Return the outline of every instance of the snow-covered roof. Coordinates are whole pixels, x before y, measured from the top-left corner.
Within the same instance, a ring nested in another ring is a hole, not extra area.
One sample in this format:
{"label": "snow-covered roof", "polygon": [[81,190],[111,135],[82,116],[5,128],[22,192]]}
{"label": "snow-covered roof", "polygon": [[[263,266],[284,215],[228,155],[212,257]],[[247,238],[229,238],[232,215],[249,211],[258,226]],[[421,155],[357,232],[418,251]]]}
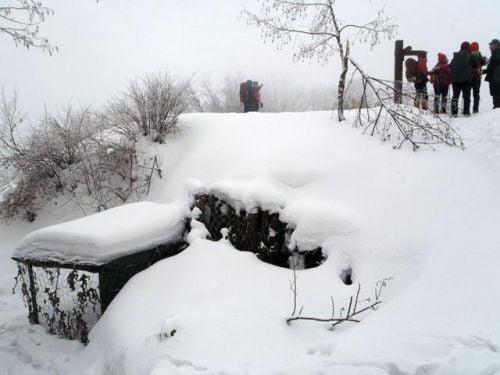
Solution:
{"label": "snow-covered roof", "polygon": [[187,208],[179,204],[160,204],[149,202],[139,202],[118,207],[76,220],[44,228],[33,232],[26,236],[17,247],[13,256],[17,258],[24,258],[65,263],[79,263],[100,265],[121,256],[148,249],[157,245],[168,243],[180,236],[184,230],[187,213]]}

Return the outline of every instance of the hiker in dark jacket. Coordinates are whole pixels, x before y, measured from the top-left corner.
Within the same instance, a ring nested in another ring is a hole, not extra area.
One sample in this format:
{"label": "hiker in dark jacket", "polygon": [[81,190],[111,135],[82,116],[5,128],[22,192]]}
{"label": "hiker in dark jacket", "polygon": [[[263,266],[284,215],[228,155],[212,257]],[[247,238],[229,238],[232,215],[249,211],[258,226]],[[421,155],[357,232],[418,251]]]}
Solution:
{"label": "hiker in dark jacket", "polygon": [[497,39],[493,39],[489,45],[491,53],[491,57],[489,63],[487,67],[486,77],[485,81],[489,82],[490,89],[490,93],[493,98],[493,108],[500,108],[500,41]]}
{"label": "hiker in dark jacket", "polygon": [[435,95],[434,100],[434,112],[438,114],[441,113],[446,113],[447,99],[448,98],[449,86],[451,83],[451,71],[447,56],[442,53],[438,53],[438,63],[434,67],[431,72],[431,78],[433,85]]}
{"label": "hiker in dark jacket", "polygon": [[482,75],[482,70],[484,65],[486,65],[486,59],[479,50],[479,44],[476,42],[471,42],[471,53],[475,58],[477,62],[477,66],[473,69],[471,86],[472,84],[473,104],[473,113],[478,113],[479,109],[480,95],[480,90]]}
{"label": "hiker in dark jacket", "polygon": [[471,53],[470,42],[463,42],[460,47],[460,51],[455,53],[450,65],[451,67],[451,77],[453,90],[452,109],[452,115],[457,118],[458,112],[458,104],[461,92],[462,94],[464,103],[463,114],[466,116],[470,116],[470,101],[471,91],[472,73],[478,64],[476,58]]}
{"label": "hiker in dark jacket", "polygon": [[421,108],[427,111],[428,107],[428,96],[427,87],[428,77],[427,59],[423,56],[418,56],[418,62],[416,67],[415,76],[415,80],[414,84],[416,91],[416,96],[414,104],[416,108]]}

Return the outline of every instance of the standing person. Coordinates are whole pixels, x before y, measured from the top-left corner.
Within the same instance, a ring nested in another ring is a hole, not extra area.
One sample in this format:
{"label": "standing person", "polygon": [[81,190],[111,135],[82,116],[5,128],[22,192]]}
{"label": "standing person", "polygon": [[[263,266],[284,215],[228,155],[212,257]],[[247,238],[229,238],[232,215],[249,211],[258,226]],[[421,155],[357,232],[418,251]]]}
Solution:
{"label": "standing person", "polygon": [[444,114],[447,112],[446,110],[449,87],[451,83],[451,71],[447,56],[442,53],[438,53],[438,62],[432,70],[431,74],[432,79],[435,97],[434,98],[434,112],[437,114],[441,113]]}
{"label": "standing person", "polygon": [[488,64],[487,68],[486,81],[489,82],[490,89],[490,93],[493,98],[493,108],[500,108],[500,42],[498,39],[494,39],[490,42],[489,46],[491,53],[491,57]]}
{"label": "standing person", "polygon": [[472,84],[473,104],[473,113],[478,113],[479,109],[480,95],[480,90],[483,66],[486,65],[486,59],[479,50],[479,44],[476,42],[471,42],[471,53],[475,58],[477,62],[477,66],[473,70],[472,77],[472,81],[471,86]]}
{"label": "standing person", "polygon": [[242,82],[240,85],[240,101],[243,105],[244,109],[244,113],[247,113],[251,108],[251,93],[252,81],[250,80],[245,81],[247,82]]}
{"label": "standing person", "polygon": [[461,92],[462,92],[464,104],[463,113],[466,117],[470,117],[470,99],[471,93],[472,71],[477,66],[477,62],[474,56],[471,55],[471,50],[470,43],[465,41],[460,45],[460,51],[455,53],[450,65],[451,67],[451,77],[453,90],[452,107],[452,115],[457,118],[458,114],[458,104]]}
{"label": "standing person", "polygon": [[249,94],[247,106],[248,109],[247,112],[258,112],[261,107],[262,107],[260,91],[263,85],[259,85],[258,81],[253,81],[250,86],[249,89]]}
{"label": "standing person", "polygon": [[428,96],[427,87],[428,77],[427,59],[423,56],[419,56],[416,68],[415,75],[415,80],[414,85],[416,90],[415,107],[425,109],[423,110],[428,110]]}

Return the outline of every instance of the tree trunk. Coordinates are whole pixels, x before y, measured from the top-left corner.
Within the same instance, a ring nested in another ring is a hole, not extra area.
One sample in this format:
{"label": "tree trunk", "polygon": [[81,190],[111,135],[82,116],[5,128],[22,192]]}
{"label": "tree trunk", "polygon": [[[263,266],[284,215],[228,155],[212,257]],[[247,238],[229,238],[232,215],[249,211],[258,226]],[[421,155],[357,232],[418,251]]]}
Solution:
{"label": "tree trunk", "polygon": [[343,121],[345,120],[344,111],[344,104],[345,86],[347,73],[348,69],[349,59],[349,42],[347,42],[346,47],[345,54],[341,49],[340,53],[342,62],[342,70],[339,81],[338,88],[338,104],[337,102],[338,118],[339,122]]}

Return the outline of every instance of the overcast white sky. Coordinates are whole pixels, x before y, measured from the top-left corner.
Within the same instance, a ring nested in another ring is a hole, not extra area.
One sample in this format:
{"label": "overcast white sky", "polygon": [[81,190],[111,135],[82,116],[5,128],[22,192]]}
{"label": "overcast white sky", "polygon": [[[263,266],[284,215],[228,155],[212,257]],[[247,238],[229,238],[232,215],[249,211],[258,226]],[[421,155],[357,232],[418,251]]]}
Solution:
{"label": "overcast white sky", "polygon": [[[17,90],[23,109],[33,114],[40,113],[45,105],[51,110],[56,110],[69,103],[98,106],[123,89],[130,78],[166,68],[177,76],[188,76],[195,72],[218,80],[225,74],[239,72],[250,78],[265,82],[275,79],[286,79],[306,85],[329,84],[335,85],[338,79],[338,62],[334,59],[326,66],[320,66],[315,63],[291,63],[291,50],[277,51],[274,45],[261,41],[259,30],[247,26],[240,16],[242,8],[258,9],[258,0],[99,0],[45,0],[45,4],[55,10],[55,15],[50,17],[41,27],[41,33],[60,48],[60,52],[52,56],[35,49],[27,50],[22,47],[16,47],[10,38],[0,33],[0,84],[8,93]],[[450,56],[464,40],[479,42],[483,53],[488,53],[487,43],[493,38],[500,38],[500,0],[337,0],[341,17],[347,20],[369,20],[381,4],[385,6],[387,15],[396,17],[399,28],[397,37],[416,48],[429,50],[429,64],[434,64],[436,52],[445,52]],[[384,78],[392,79],[394,40],[379,45],[372,52],[366,45],[354,45],[352,53],[369,73]]]}

